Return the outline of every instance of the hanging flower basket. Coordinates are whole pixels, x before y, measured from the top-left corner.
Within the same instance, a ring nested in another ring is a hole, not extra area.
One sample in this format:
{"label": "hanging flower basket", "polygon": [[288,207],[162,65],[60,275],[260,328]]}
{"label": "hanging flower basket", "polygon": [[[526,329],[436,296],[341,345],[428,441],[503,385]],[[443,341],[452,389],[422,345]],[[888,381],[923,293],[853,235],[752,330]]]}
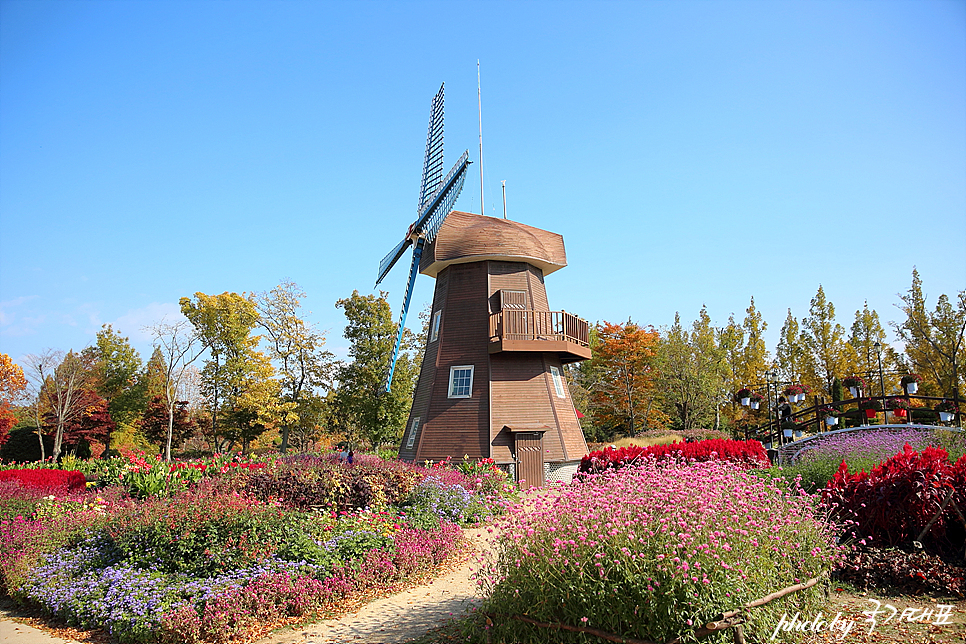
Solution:
{"label": "hanging flower basket", "polygon": [[799,395],[804,393],[802,387],[797,384],[792,384],[785,388],[783,392],[790,402],[797,402],[799,398],[798,397]]}
{"label": "hanging flower basket", "polygon": [[919,384],[923,380],[921,376],[917,374],[909,374],[901,378],[901,384],[904,388],[907,394],[911,395],[917,393]]}
{"label": "hanging flower basket", "polygon": [[879,411],[881,410],[881,404],[878,398],[866,398],[859,401],[859,409],[864,411],[867,419],[874,419]]}
{"label": "hanging flower basket", "polygon": [[848,388],[853,397],[857,398],[861,395],[861,391],[868,388],[867,383],[861,377],[855,376],[852,376],[842,379],[842,385]]}
{"label": "hanging flower basket", "polygon": [[783,435],[787,438],[791,438],[793,435],[793,430],[789,429],[784,429],[783,431]]}
{"label": "hanging flower basket", "polygon": [[744,388],[735,393],[735,399],[740,402],[741,406],[749,406],[752,394],[751,389]]}
{"label": "hanging flower basket", "polygon": [[899,397],[891,397],[886,400],[887,409],[895,411],[901,411],[905,412],[905,410],[909,409],[909,402],[905,398]]}
{"label": "hanging flower basket", "polygon": [[750,407],[755,410],[759,409],[760,405],[764,398],[760,393],[752,392],[750,396]]}
{"label": "hanging flower basket", "polygon": [[958,411],[958,407],[953,401],[944,400],[935,406],[935,411],[939,413],[940,421],[945,422],[951,422]]}
{"label": "hanging flower basket", "polygon": [[826,416],[825,421],[826,425],[832,427],[832,426],[836,426],[838,423],[838,418],[834,416]]}
{"label": "hanging flower basket", "polygon": [[894,417],[899,418],[905,418],[907,414],[907,413],[906,409],[901,408],[897,408],[892,411]]}

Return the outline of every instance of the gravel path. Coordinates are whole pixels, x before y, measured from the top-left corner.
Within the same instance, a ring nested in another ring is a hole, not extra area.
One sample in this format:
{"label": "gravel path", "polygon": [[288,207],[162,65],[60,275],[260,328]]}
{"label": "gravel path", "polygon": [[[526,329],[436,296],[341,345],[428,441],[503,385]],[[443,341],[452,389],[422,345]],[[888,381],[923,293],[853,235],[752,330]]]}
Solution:
{"label": "gravel path", "polygon": [[440,626],[453,617],[459,616],[471,607],[479,604],[481,598],[473,575],[478,567],[477,554],[489,546],[490,538],[486,528],[475,528],[464,531],[475,547],[475,553],[467,561],[448,573],[429,582],[371,602],[346,615],[288,631],[278,632],[260,640],[254,644],[321,644],[326,643],[395,644],[419,637]]}

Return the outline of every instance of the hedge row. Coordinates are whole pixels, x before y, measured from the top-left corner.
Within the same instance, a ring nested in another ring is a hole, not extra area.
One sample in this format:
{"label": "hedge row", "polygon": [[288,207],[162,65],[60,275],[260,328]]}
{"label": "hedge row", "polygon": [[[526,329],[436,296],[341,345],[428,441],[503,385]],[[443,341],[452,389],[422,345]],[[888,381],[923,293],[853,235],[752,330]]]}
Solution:
{"label": "hedge row", "polygon": [[75,470],[70,471],[49,469],[15,469],[0,471],[0,481],[12,480],[17,482],[23,487],[40,488],[54,490],[81,490],[85,488],[86,482],[84,474]]}
{"label": "hedge row", "polygon": [[579,470],[586,473],[599,472],[609,469],[618,468],[640,462],[646,459],[655,459],[659,460],[680,459],[691,461],[723,460],[739,464],[745,469],[770,467],[770,463],[761,443],[754,440],[742,441],[714,439],[689,443],[674,443],[645,447],[631,446],[619,448],[608,448],[590,453],[582,459]]}

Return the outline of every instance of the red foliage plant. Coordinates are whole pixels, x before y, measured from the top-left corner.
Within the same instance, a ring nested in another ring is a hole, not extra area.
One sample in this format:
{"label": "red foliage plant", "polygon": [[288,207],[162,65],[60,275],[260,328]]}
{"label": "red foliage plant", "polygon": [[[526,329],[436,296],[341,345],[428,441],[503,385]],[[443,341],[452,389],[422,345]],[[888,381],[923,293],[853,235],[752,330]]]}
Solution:
{"label": "red foliage plant", "polygon": [[770,467],[770,463],[761,443],[754,440],[742,441],[715,439],[710,439],[691,443],[675,443],[645,447],[631,446],[616,449],[610,448],[593,452],[583,458],[578,471],[589,473],[630,465],[648,458],[660,460],[669,459],[681,459],[692,461],[722,460],[732,462],[746,469]]}
{"label": "red foliage plant", "polygon": [[[927,447],[919,454],[907,443],[902,452],[886,460],[869,472],[862,471],[850,474],[844,461],[823,492],[823,502],[837,520],[849,524],[848,531],[855,540],[874,546],[882,547],[911,545],[938,511],[949,493],[959,508],[966,508],[966,455],[951,464],[947,452],[941,448]],[[939,554],[955,555],[962,546],[963,532],[951,506],[947,505],[921,541],[924,547]]]}
{"label": "red foliage plant", "polygon": [[0,471],[0,481],[12,480],[18,482],[22,487],[35,488],[41,488],[53,490],[83,490],[86,486],[85,476],[81,472],[74,470],[70,471],[47,469],[13,469]]}

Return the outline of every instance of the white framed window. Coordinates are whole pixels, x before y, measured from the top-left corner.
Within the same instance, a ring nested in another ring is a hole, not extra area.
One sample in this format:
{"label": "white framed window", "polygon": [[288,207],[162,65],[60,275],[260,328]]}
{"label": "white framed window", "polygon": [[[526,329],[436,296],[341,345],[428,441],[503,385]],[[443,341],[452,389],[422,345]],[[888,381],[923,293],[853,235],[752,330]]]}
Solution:
{"label": "white framed window", "polygon": [[441,320],[441,311],[436,311],[433,316],[431,326],[429,342],[435,342],[438,338]]}
{"label": "white framed window", "polygon": [[414,417],[411,424],[407,439],[407,449],[411,449],[413,447],[420,422],[420,417]]}
{"label": "white framed window", "polygon": [[565,393],[562,376],[559,368],[555,366],[550,366],[550,370],[556,394],[559,398],[565,398]]}
{"label": "white framed window", "polygon": [[449,384],[449,398],[467,398],[471,397],[474,367],[473,365],[451,366]]}

